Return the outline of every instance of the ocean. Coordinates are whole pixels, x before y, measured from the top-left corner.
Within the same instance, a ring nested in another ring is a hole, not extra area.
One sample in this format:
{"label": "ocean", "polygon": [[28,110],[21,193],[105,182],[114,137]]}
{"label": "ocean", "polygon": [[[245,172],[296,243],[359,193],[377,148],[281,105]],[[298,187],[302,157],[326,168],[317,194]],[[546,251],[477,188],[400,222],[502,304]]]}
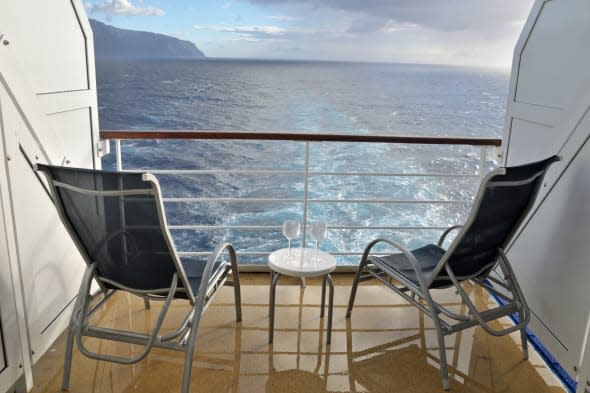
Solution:
{"label": "ocean", "polygon": [[[203,130],[282,131],[326,133],[502,137],[509,74],[505,71],[426,65],[246,60],[113,60],[96,62],[100,129],[129,130]],[[462,223],[466,217],[478,184],[478,178],[419,176],[332,176],[319,174],[309,178],[309,197],[316,201],[307,206],[308,221],[326,221],[330,229],[320,248],[333,252],[360,253],[369,239],[379,236],[393,237],[412,247],[436,240],[441,231],[436,228]],[[292,174],[267,174],[262,175],[217,173],[196,175],[158,175],[165,198],[257,198],[256,202],[166,202],[167,216],[177,248],[184,253],[210,251],[221,241],[231,241],[242,254],[240,261],[247,264],[266,263],[262,253],[286,246],[287,241],[281,234],[280,225],[284,219],[303,219],[303,204],[294,200],[303,197],[303,177]],[[267,141],[136,141],[122,142],[124,169],[218,169],[304,171],[304,143]],[[432,174],[445,173],[471,174],[478,170],[480,150],[472,147],[397,145],[349,143],[311,143],[309,171],[316,172]],[[418,201],[441,200],[459,203],[365,203],[370,198],[385,200]],[[179,225],[238,226],[234,229],[195,229],[174,227]],[[358,256],[339,256],[339,264],[358,264]],[[104,169],[114,169],[114,153],[103,158]],[[275,198],[286,198],[288,202],[269,202]],[[358,228],[370,225],[380,228],[367,230]],[[485,169],[495,166],[489,159]],[[301,237],[292,244],[301,244]],[[306,244],[314,243],[307,237]]]}

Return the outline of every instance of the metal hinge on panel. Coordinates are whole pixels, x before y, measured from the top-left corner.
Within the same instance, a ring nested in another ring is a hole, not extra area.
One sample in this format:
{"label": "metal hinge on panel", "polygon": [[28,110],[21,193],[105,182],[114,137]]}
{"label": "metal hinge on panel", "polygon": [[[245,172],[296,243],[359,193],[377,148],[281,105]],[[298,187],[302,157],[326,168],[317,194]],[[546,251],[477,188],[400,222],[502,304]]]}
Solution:
{"label": "metal hinge on panel", "polygon": [[97,142],[97,149],[99,158],[101,158],[106,155],[110,154],[110,142],[111,141],[102,139]]}
{"label": "metal hinge on panel", "polygon": [[492,149],[492,159],[495,161],[501,161],[502,159],[502,149],[498,146],[493,146]]}

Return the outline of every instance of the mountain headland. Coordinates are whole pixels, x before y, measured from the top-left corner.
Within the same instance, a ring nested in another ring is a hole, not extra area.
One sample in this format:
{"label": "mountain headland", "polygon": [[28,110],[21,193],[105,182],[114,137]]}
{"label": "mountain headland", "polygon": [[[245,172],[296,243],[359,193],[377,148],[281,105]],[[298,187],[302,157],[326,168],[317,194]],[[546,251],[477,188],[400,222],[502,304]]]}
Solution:
{"label": "mountain headland", "polygon": [[185,58],[195,59],[205,58],[204,53],[195,46],[192,42],[161,34],[123,29],[117,28],[95,20],[90,19],[90,23],[93,31],[95,56],[97,58]]}

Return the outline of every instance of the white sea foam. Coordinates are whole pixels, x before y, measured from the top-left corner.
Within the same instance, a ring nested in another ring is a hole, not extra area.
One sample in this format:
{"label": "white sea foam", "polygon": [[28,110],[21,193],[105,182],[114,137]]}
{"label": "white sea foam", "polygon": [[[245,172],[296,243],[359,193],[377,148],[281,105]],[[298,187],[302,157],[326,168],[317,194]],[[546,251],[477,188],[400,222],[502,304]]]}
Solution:
{"label": "white sea foam", "polygon": [[[375,64],[316,63],[256,61],[97,62],[100,124],[102,129],[182,129],[331,132],[371,134],[499,136],[503,122],[507,75],[477,73],[481,78],[471,78],[472,71],[445,67]],[[469,204],[372,204],[345,202],[350,199],[449,200],[469,201],[477,189],[477,178],[311,176],[308,191],[311,199],[340,199],[337,204],[309,203],[308,220],[324,220],[331,226],[446,226],[463,222],[469,209]],[[123,142],[124,167],[142,169],[246,169],[303,171],[304,166],[304,144],[291,142],[143,141]],[[240,251],[263,252],[286,246],[279,227],[284,218],[302,218],[303,203],[215,203],[172,203],[165,205],[170,225],[269,225],[276,228],[265,230],[218,230],[210,231],[174,230],[173,235],[180,251],[210,251],[218,241],[232,241]],[[474,173],[479,163],[479,149],[465,147],[322,143],[311,145],[309,170],[319,172]],[[262,176],[218,174],[214,175],[159,176],[165,197],[292,198],[302,198],[304,190],[302,176],[274,175]],[[439,232],[431,230],[377,230],[331,229],[320,247],[330,251],[360,251],[368,241],[376,236],[393,236],[412,247],[437,240]],[[113,167],[113,154],[102,159],[105,168]],[[358,263],[358,257],[340,259],[340,263]],[[263,259],[242,258],[242,262],[264,263]]]}

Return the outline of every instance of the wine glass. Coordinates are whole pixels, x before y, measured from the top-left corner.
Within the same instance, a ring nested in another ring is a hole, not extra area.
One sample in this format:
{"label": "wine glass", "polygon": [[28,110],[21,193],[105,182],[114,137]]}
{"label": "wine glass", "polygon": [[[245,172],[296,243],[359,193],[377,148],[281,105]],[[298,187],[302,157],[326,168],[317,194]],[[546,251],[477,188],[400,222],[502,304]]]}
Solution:
{"label": "wine glass", "polygon": [[300,225],[299,221],[293,220],[285,220],[282,225],[282,231],[283,235],[288,239],[289,254],[290,253],[291,245],[291,241],[299,236],[300,232]]}
{"label": "wine glass", "polygon": [[327,223],[325,222],[319,221],[321,222],[315,222],[311,224],[311,236],[313,240],[314,240],[316,245],[316,249],[320,248],[319,247],[319,242],[325,238],[327,234]]}

